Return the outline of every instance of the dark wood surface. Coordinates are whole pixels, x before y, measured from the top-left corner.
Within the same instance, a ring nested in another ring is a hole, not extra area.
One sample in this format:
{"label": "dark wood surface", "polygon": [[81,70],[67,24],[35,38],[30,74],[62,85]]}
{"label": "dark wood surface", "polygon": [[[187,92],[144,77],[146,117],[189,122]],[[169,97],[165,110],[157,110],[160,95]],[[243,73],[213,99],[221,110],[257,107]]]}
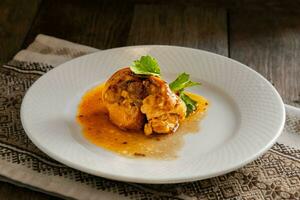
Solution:
{"label": "dark wood surface", "polygon": [[196,6],[174,5],[173,6],[167,5],[136,5],[135,8],[128,39],[127,41],[127,45],[139,45],[154,44],[173,45],[184,46],[212,51],[226,56],[228,55],[227,40],[227,15],[225,9],[208,8],[204,8]]}
{"label": "dark wood surface", "polygon": [[258,14],[251,12],[232,12],[230,15],[230,30],[229,34],[230,38],[230,57],[239,61],[249,66],[259,72],[270,81],[271,81],[281,95],[285,103],[297,106],[300,106],[300,19],[300,14],[298,13],[290,14],[292,15],[273,12],[263,12]]}
{"label": "dark wood surface", "polygon": [[[102,49],[130,45],[153,44],[163,44],[185,46],[207,50],[230,57],[248,65],[260,73],[273,83],[286,103],[300,106],[300,20],[299,5],[294,1],[266,1],[262,4],[257,1],[214,1],[198,1],[194,0],[184,1],[178,0],[170,6],[170,1],[154,0],[111,1],[105,0],[101,1],[67,0],[62,1],[56,0],[0,0],[0,64],[8,61],[14,54],[31,43],[36,35],[41,33],[92,46]],[[0,199],[15,200],[59,199],[59,198],[22,188],[6,183],[0,183]]]}
{"label": "dark wood surface", "polygon": [[29,0],[27,1],[23,0],[18,2],[9,0],[1,0],[0,3],[0,64],[10,59],[21,47],[33,21],[37,13],[40,4],[40,0]]}
{"label": "dark wood surface", "polygon": [[31,28],[27,35],[26,40],[23,46],[24,48],[33,41],[37,34],[41,33],[65,39],[71,41],[103,49],[122,46],[126,45],[126,43],[130,27],[133,13],[134,5],[131,3],[127,3],[124,1],[96,1],[72,0],[64,0],[63,2],[59,0],[51,0],[47,1],[43,1],[41,4],[38,15],[36,15]]}

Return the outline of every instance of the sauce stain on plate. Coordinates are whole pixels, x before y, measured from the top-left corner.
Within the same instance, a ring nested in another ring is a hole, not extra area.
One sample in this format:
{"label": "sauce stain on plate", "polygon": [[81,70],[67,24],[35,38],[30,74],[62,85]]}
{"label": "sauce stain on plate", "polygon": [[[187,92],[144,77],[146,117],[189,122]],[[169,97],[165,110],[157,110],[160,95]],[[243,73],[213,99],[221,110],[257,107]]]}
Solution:
{"label": "sauce stain on plate", "polygon": [[183,136],[188,133],[196,133],[199,129],[199,121],[204,115],[208,105],[208,101],[204,97],[187,92],[184,92],[198,103],[197,112],[192,114],[181,124],[179,129],[175,133],[167,134],[156,134],[152,136],[146,136],[142,130],[138,131],[130,131],[122,130],[112,123],[109,119],[107,111],[102,101],[102,91],[105,84],[102,84],[93,88],[85,93],[81,100],[78,110],[77,116],[77,120],[81,126],[84,137],[90,142],[109,151],[115,152],[124,156],[138,158],[147,158],[167,160],[176,159],[178,150],[183,146],[184,141]]}

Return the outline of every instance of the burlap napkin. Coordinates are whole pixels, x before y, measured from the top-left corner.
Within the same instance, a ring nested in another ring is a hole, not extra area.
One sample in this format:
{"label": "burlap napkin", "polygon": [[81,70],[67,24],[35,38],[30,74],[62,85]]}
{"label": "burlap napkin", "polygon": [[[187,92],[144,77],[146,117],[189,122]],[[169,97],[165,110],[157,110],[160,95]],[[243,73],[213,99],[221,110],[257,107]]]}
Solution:
{"label": "burlap napkin", "polygon": [[151,185],[127,183],[109,180],[87,174],[65,166],[50,158],[35,147],[26,135],[22,127],[19,114],[21,102],[25,92],[36,79],[56,66],[75,57],[98,51],[97,49],[73,43],[44,35],[38,35],[33,43],[25,50],[20,51],[10,62],[0,67],[0,170],[1,180],[10,182],[15,184],[55,195],[72,198],[88,200],[97,199],[120,199],[124,198],[135,199],[281,199],[285,198],[294,199],[300,199],[300,109],[286,105],[287,115],[286,125],[282,135],[276,144],[266,153],[258,159],[238,170],[225,175],[205,180],[189,183],[166,185]]}

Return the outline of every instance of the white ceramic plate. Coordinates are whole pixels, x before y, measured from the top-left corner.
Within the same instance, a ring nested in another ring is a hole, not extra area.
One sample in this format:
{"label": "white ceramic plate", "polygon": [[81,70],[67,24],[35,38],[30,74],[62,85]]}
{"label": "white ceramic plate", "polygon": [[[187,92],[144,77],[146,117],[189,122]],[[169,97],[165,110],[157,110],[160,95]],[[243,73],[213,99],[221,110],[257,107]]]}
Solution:
{"label": "white ceramic plate", "polygon": [[[164,46],[136,46],[106,50],[78,58],[63,64],[47,73],[35,82],[29,90],[24,98],[21,109],[21,117],[23,126],[28,136],[40,149],[53,158],[69,166],[88,173],[116,180],[145,183],[173,183],[199,180],[227,173],[242,166],[256,158],[271,147],[282,131],[285,119],[284,105],[279,95],[272,85],[259,74],[242,64],[228,58],[204,51],[180,47]],[[185,145],[178,154],[179,158],[169,161],[142,159],[132,159],[123,157],[95,146],[84,139],[81,134],[80,128],[75,119],[77,106],[82,95],[93,86],[104,81],[120,68],[130,65],[132,61],[147,53],[157,58],[161,67],[163,76],[168,80],[174,79],[178,73],[185,72],[191,74],[192,80],[202,82],[202,87],[192,87],[191,91],[205,96],[211,103],[206,117],[200,122],[201,130],[196,134],[186,134],[185,139]]]}

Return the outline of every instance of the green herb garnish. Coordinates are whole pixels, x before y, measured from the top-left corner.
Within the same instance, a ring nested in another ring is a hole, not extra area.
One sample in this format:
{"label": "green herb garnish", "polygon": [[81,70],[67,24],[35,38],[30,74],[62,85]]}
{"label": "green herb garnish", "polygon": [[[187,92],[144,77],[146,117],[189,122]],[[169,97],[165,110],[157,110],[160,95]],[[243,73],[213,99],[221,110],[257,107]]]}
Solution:
{"label": "green herb garnish", "polygon": [[176,80],[170,83],[169,86],[172,91],[179,94],[179,97],[183,100],[185,104],[187,109],[186,114],[186,116],[188,116],[197,109],[197,102],[190,98],[188,95],[184,94],[184,89],[188,87],[196,86],[201,84],[197,82],[192,82],[190,79],[190,75],[186,73],[181,73],[176,79]]}
{"label": "green herb garnish", "polygon": [[197,102],[192,99],[181,91],[179,94],[179,96],[183,101],[185,104],[187,109],[186,112],[186,116],[188,116],[197,109]]}
{"label": "green herb garnish", "polygon": [[135,74],[142,75],[147,75],[160,76],[160,68],[156,59],[148,55],[144,56],[143,55],[140,59],[133,62],[132,66],[130,66],[131,71],[135,73]]}
{"label": "green herb garnish", "polygon": [[190,79],[189,81],[190,75],[184,72],[184,73],[181,74],[176,78],[177,79],[169,84],[170,88],[173,92],[179,92],[179,91],[184,89],[188,87],[191,87],[196,85],[200,85],[200,83],[196,82],[192,82]]}

